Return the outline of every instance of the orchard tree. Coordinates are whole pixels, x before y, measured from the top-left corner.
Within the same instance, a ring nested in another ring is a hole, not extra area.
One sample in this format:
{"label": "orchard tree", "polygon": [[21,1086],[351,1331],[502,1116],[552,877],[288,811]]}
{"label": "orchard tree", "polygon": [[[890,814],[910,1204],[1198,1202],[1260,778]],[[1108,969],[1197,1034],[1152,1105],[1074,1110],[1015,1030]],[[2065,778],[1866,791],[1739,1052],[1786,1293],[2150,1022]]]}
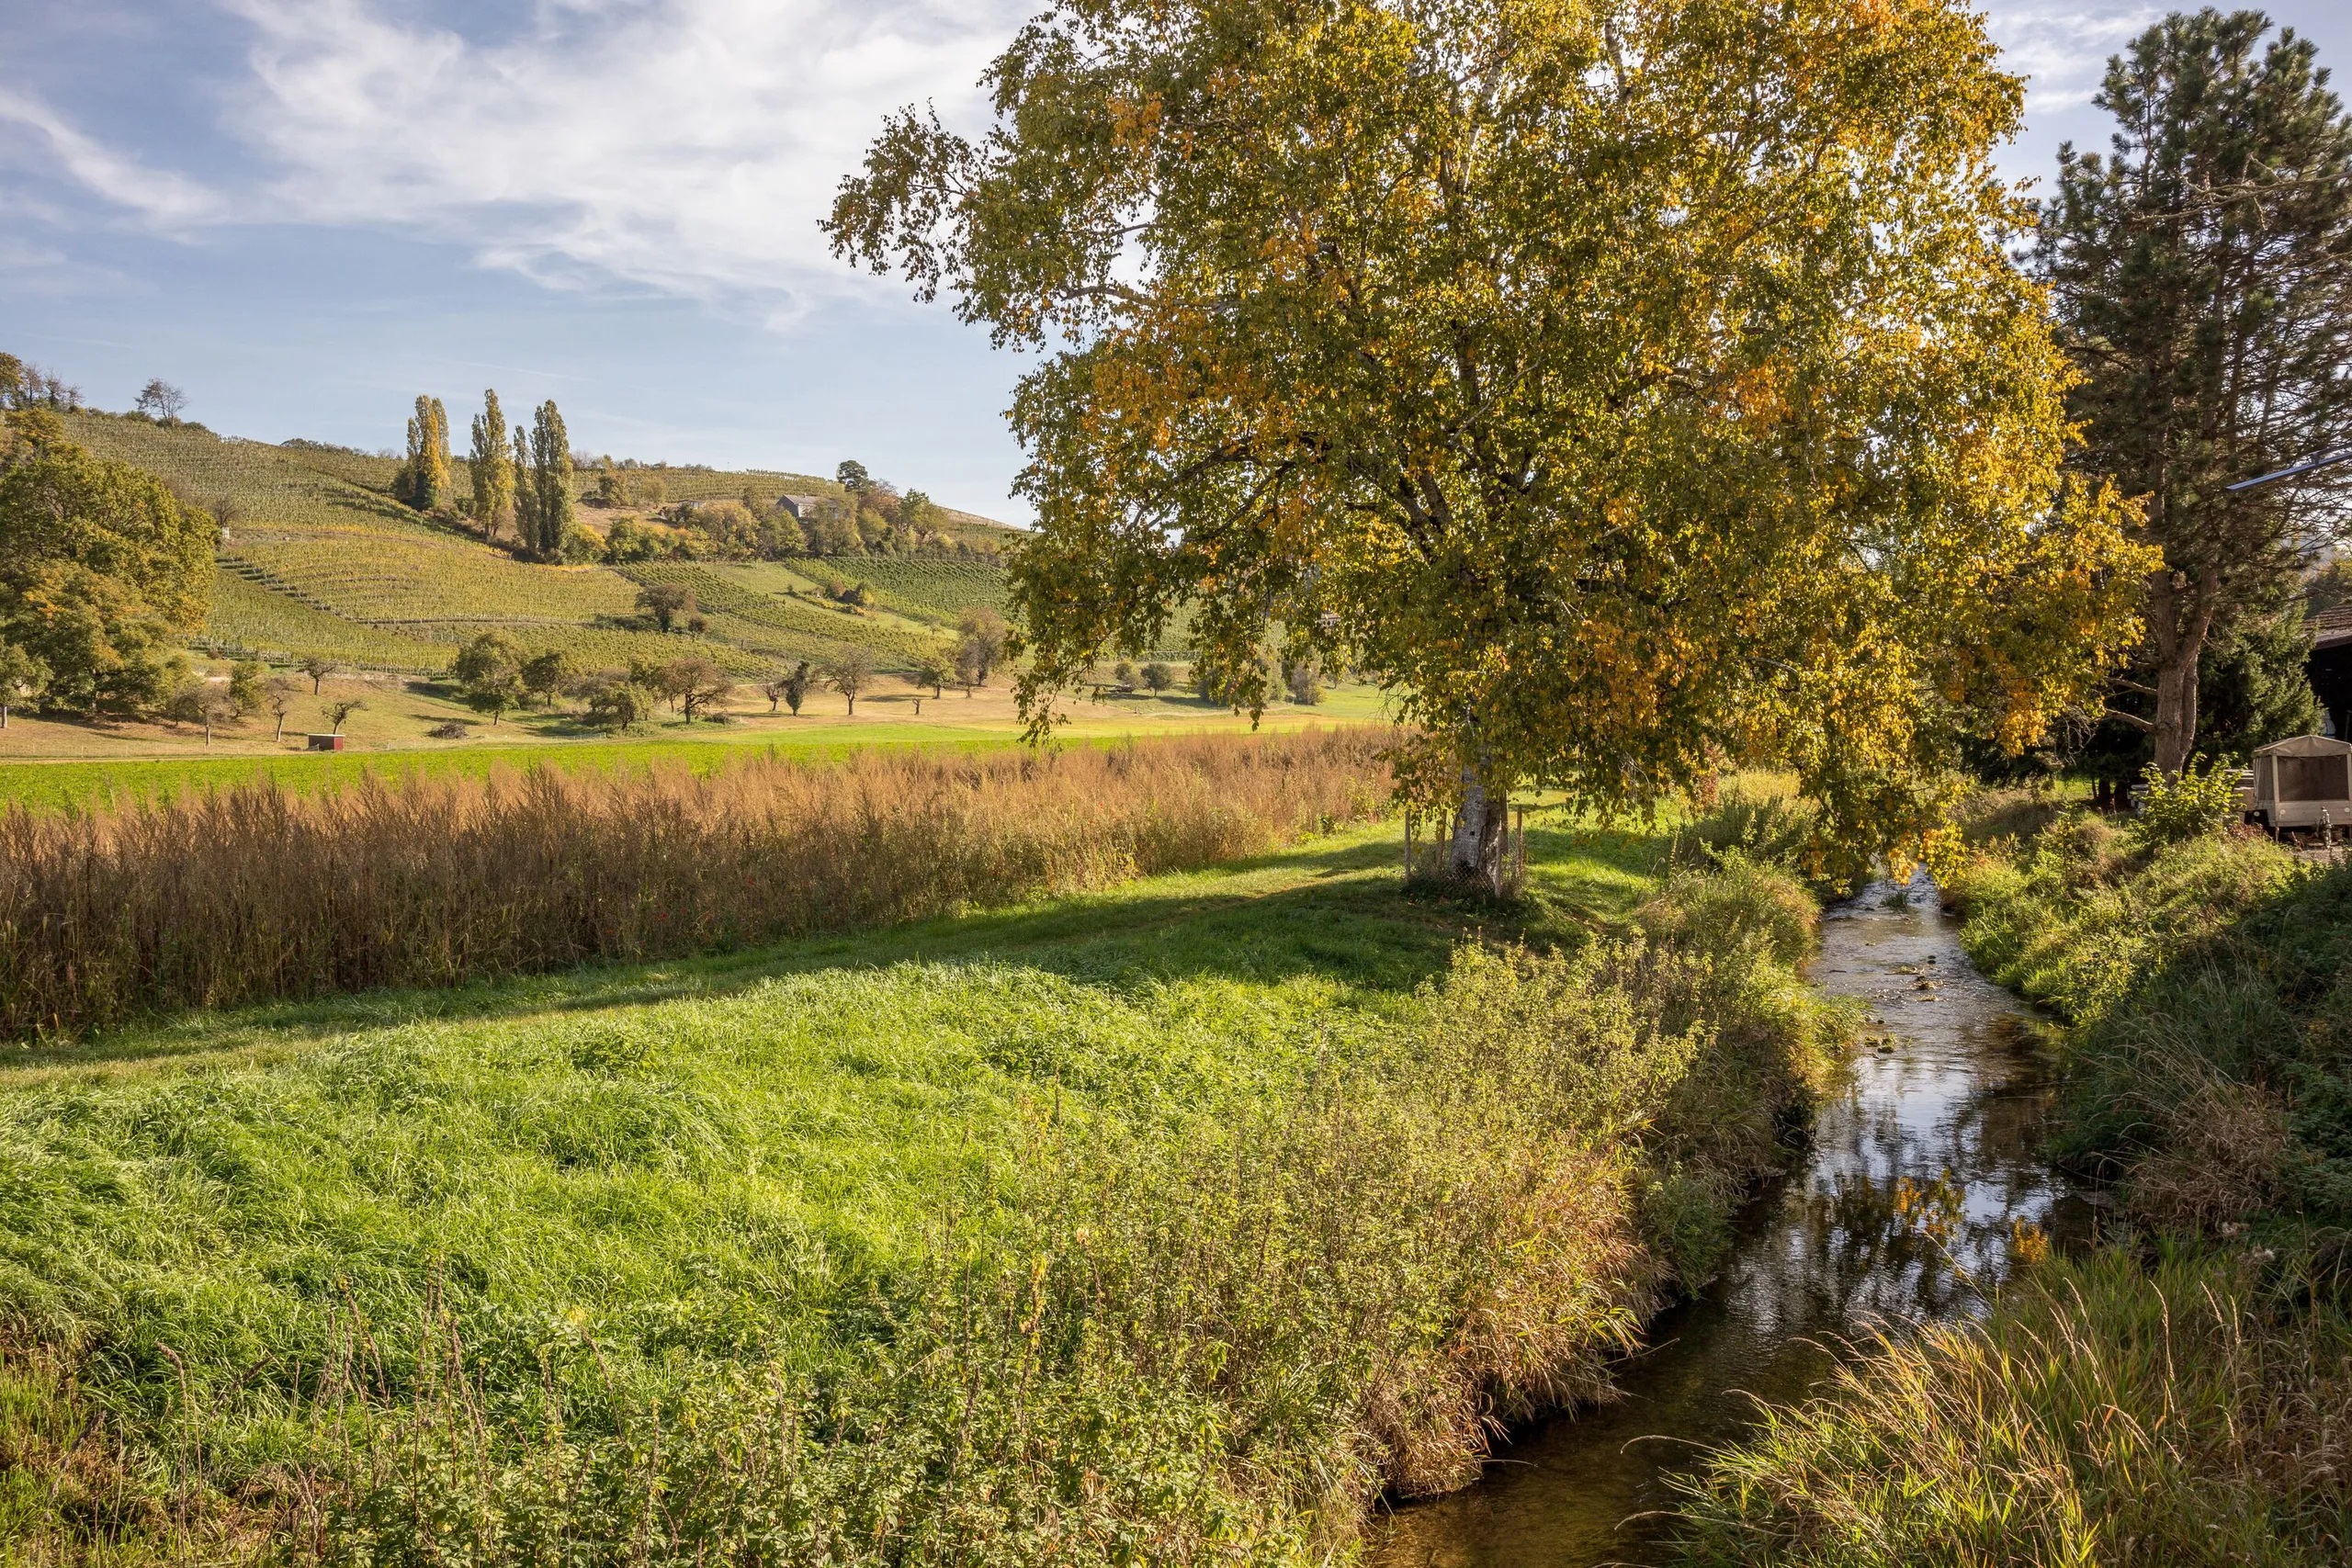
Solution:
{"label": "orchard tree", "polygon": [[96,456],[67,439],[62,419],[45,408],[11,412],[0,446],[0,642],[17,649],[46,670],[45,705],[85,713],[142,711],[169,700],[187,664],[175,643],[203,627],[209,606],[216,528],[202,510],[182,503],[161,480],[131,466]]}
{"label": "orchard tree", "polygon": [[339,735],[343,725],[352,714],[365,708],[367,705],[363,699],[347,696],[322,702],[320,705],[321,714],[330,719],[331,733]]}
{"label": "orchard tree", "polygon": [[809,661],[800,660],[792,671],[783,678],[783,697],[794,717],[798,716],[815,678]]}
{"label": "orchard tree", "polygon": [[875,676],[875,666],[871,655],[862,649],[852,647],[844,649],[841,655],[827,664],[824,672],[825,682],[846,698],[848,714],[854,717],[856,698],[871,685]]}
{"label": "orchard tree", "polygon": [[1576,6],[1499,0],[1059,0],[989,67],[995,123],[975,141],[910,108],[888,123],[827,223],[840,254],[954,299],[1001,344],[1045,351],[1011,411],[1038,527],[1012,567],[1029,666],[1017,688],[1034,735],[1056,722],[1056,698],[1107,650],[1147,653],[1183,606],[1204,668],[1255,713],[1276,693],[1264,648],[1360,671],[1389,691],[1410,733],[1396,760],[1408,798],[1455,807],[1454,868],[1498,885],[1509,792],[1542,784],[1602,807],[1645,807],[1713,769],[1724,748],[1797,769],[1835,834],[1898,844],[1935,819],[1930,786],[1966,732],[2027,745],[2135,638],[2125,508],[2094,484],[2064,480],[2066,361],[2050,338],[2041,290],[2007,259],[2029,213],[1999,181],[1990,151],[2017,129],[2023,91],[1962,0],[1598,0]]}
{"label": "orchard tree", "polygon": [[576,679],[577,671],[570,656],[562,650],[550,649],[523,660],[519,671],[520,682],[527,695],[552,708],[557,697]]}
{"label": "orchard tree", "polygon": [[288,677],[275,676],[266,681],[264,689],[264,704],[275,721],[273,742],[282,740],[286,719],[295,705],[299,694],[299,685]]}
{"label": "orchard tree", "polygon": [[516,645],[504,634],[493,630],[478,635],[463,647],[453,662],[450,674],[469,705],[492,716],[494,727],[502,721],[503,712],[520,704],[525,689],[522,674],[524,658]]}
{"label": "orchard tree", "polygon": [[334,662],[322,656],[314,654],[304,658],[296,667],[313,682],[313,695],[319,694],[322,688],[323,680],[337,671],[338,667]]}
{"label": "orchard tree", "polygon": [[673,662],[662,671],[662,689],[673,698],[688,725],[698,716],[707,717],[733,693],[733,680],[707,658],[692,658]]}
{"label": "orchard tree", "polygon": [[967,686],[985,685],[1005,652],[1011,633],[1003,617],[985,605],[967,607],[959,618],[958,671]]}
{"label": "orchard tree", "polygon": [[2036,258],[2052,290],[2065,342],[2084,372],[2069,405],[2087,434],[2080,465],[2143,499],[2138,536],[2163,556],[2145,576],[2143,679],[2120,682],[2133,695],[2108,711],[2152,737],[2157,766],[2175,774],[2190,758],[2198,734],[2199,656],[2242,617],[2275,614],[2322,542],[2341,536],[2352,498],[2352,467],[2233,494],[2228,484],[2352,443],[2352,128],[2307,41],[2286,31],[2266,43],[2269,24],[2259,12],[2168,16],[2110,62],[2098,102],[2119,121],[2109,155],[2062,150],[2058,190],[2042,220]]}

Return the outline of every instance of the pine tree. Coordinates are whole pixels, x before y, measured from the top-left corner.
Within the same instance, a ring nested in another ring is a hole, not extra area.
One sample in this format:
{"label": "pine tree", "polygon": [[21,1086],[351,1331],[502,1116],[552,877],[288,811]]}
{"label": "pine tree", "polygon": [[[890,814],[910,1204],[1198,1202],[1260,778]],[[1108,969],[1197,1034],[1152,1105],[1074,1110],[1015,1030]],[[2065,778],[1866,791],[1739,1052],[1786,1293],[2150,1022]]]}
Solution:
{"label": "pine tree", "polygon": [[2143,501],[2139,537],[2163,553],[2144,581],[2146,640],[2134,675],[2107,715],[2151,737],[2156,765],[2176,774],[2199,748],[2200,671],[2208,644],[2227,643],[2240,619],[2260,620],[2293,590],[2316,545],[2352,522],[2352,469],[2321,470],[2300,482],[2233,492],[2230,483],[2342,446],[2352,432],[2352,126],[2310,40],[2271,28],[2259,11],[2170,15],[2111,61],[2097,103],[2118,120],[2109,155],[2062,150],[2056,198],[2042,213],[2037,258],[2080,372],[2066,404],[2086,438],[2079,464]]}
{"label": "pine tree", "polygon": [[566,429],[557,407],[551,400],[543,403],[536,412],[531,437],[532,547],[545,558],[558,558],[572,524],[572,499],[570,488],[571,457]]}
{"label": "pine tree", "polygon": [[484,412],[472,420],[469,463],[475,515],[486,539],[494,538],[514,512],[515,497],[515,471],[510,460],[507,428],[496,392],[486,389]]}

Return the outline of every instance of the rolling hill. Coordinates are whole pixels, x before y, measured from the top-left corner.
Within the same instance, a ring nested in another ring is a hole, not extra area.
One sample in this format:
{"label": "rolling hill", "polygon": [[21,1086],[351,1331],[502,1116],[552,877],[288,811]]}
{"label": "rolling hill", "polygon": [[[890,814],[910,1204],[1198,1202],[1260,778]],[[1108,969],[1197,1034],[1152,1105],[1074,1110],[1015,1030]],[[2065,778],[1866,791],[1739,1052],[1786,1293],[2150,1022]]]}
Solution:
{"label": "rolling hill", "polygon": [[[803,659],[820,663],[860,647],[884,670],[903,671],[944,649],[957,617],[970,605],[1005,608],[1005,571],[994,562],[860,556],[758,563],[662,562],[623,567],[529,565],[458,528],[436,523],[390,498],[397,459],[300,440],[277,445],[219,435],[204,428],[85,411],[68,416],[74,438],[96,452],[153,472],[222,519],[212,617],[195,646],[206,651],[291,660],[315,655],[357,669],[437,673],[466,639],[496,626],[530,652],[561,647],[589,668],[699,654],[741,675]],[[658,476],[668,501],[842,493],[831,480],[776,471],[657,466],[632,470]],[[659,581],[693,588],[706,625],[699,634],[652,632],[636,613],[639,589]],[[1020,531],[969,513],[944,512],[939,532],[1001,552],[1018,544]],[[832,579],[872,583],[881,603],[857,612],[825,601],[823,587]],[[582,470],[573,481],[585,493],[598,476]],[[582,520],[605,522],[590,507]]]}

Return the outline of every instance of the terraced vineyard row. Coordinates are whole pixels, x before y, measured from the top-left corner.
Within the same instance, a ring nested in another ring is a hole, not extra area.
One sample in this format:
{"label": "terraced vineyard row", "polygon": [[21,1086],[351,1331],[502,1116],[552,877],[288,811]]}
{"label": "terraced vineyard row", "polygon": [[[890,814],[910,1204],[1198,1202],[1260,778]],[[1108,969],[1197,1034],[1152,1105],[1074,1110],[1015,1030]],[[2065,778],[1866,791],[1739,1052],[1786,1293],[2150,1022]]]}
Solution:
{"label": "terraced vineyard row", "polygon": [[230,534],[259,524],[273,529],[331,527],[432,537],[433,530],[413,513],[390,499],[315,467],[301,450],[222,437],[191,426],[162,427],[139,419],[83,412],[68,417],[71,438],[97,454],[131,464],[174,481],[189,499],[210,509],[225,499],[234,507]]}
{"label": "terraced vineyard row", "polygon": [[524,565],[499,552],[453,538],[392,538],[372,536],[364,538],[312,539],[232,546],[228,558],[247,562],[302,598],[349,620],[370,623],[468,620],[589,624],[600,616],[626,616],[635,612],[636,587],[606,569]]}
{"label": "terraced vineyard row", "polygon": [[[909,616],[945,626],[953,626],[967,608],[985,607],[1003,615],[1010,608],[1009,580],[1001,566],[974,561],[894,558],[868,558],[838,561],[838,574],[851,581],[864,581],[877,589],[888,607]],[[827,575],[821,564],[810,563],[814,575]]]}
{"label": "terraced vineyard row", "polygon": [[778,658],[808,659],[819,663],[838,654],[845,644],[865,648],[886,668],[905,671],[926,658],[944,655],[944,641],[903,622],[871,615],[844,614],[816,602],[756,592],[710,568],[685,563],[650,563],[627,569],[627,575],[641,583],[672,583],[691,590],[717,632]]}
{"label": "terraced vineyard row", "polygon": [[553,649],[567,652],[582,671],[628,668],[634,659],[664,664],[689,658],[706,658],[734,675],[748,677],[765,673],[777,660],[758,651],[706,636],[567,625],[486,625],[476,622],[416,622],[385,628],[422,641],[447,642],[452,649],[491,629],[501,632],[527,655]]}
{"label": "terraced vineyard row", "polygon": [[221,567],[216,570],[213,605],[198,648],[225,656],[269,658],[290,661],[315,654],[354,667],[431,672],[445,669],[457,648],[383,628],[359,625],[324,612]]}

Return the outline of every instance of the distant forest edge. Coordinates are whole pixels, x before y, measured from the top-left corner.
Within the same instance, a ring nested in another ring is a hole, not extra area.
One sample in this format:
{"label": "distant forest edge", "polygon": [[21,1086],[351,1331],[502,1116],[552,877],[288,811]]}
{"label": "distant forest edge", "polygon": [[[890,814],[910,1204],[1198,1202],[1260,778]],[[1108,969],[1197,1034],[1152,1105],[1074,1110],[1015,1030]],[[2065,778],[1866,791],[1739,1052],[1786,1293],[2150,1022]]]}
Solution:
{"label": "distant forest edge", "polygon": [[[934,503],[846,463],[833,479],[777,470],[726,470],[571,454],[537,468],[519,425],[503,474],[477,487],[472,457],[448,454],[437,403],[421,399],[406,457],[300,439],[276,444],[227,436],[178,418],[66,408],[70,437],[94,453],[148,471],[220,523],[211,611],[191,647],[214,654],[291,661],[318,657],[355,669],[439,673],[470,638],[495,627],[526,653],[561,651],[583,665],[701,658],[741,676],[806,660],[820,665],[862,654],[884,671],[915,671],[951,646],[958,620],[972,609],[1009,612],[1006,564],[1023,535],[1007,525]],[[690,596],[662,626],[648,614],[647,588],[661,582]],[[534,519],[535,484],[561,485]]]}

